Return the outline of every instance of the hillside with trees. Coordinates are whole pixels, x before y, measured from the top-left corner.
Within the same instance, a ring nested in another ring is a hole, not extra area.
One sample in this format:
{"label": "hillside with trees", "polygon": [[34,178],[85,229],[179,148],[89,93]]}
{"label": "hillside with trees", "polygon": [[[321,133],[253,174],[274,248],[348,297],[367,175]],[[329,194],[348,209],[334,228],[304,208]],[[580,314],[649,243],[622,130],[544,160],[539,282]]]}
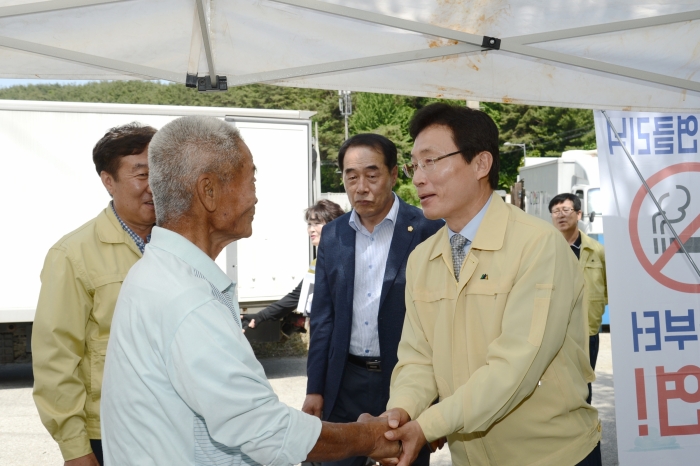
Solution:
{"label": "hillside with trees", "polygon": [[[294,88],[259,84],[232,88],[223,93],[200,93],[181,85],[142,81],[116,81],[112,82],[94,82],[83,85],[60,85],[56,84],[21,86],[0,89],[0,99],[23,100],[89,102],[199,106],[309,110],[317,112],[313,119],[319,126],[319,146],[322,163],[322,191],[343,192],[342,184],[336,163],[338,150],[344,139],[344,120],[339,111],[337,91]],[[592,112],[587,110],[529,106],[483,102],[480,107],[495,120],[500,129],[501,159],[500,188],[509,190],[516,178],[523,154],[521,147],[503,147],[504,142],[526,143],[528,156],[560,156],[562,151],[570,149],[595,149],[595,135]],[[350,135],[365,132],[374,132],[387,136],[398,145],[400,165],[409,160],[412,142],[408,132],[408,122],[415,111],[437,99],[381,94],[353,93],[353,113],[349,121]],[[396,189],[402,198],[414,204],[418,201],[412,183],[401,174]],[[461,101],[451,102],[463,105]]]}

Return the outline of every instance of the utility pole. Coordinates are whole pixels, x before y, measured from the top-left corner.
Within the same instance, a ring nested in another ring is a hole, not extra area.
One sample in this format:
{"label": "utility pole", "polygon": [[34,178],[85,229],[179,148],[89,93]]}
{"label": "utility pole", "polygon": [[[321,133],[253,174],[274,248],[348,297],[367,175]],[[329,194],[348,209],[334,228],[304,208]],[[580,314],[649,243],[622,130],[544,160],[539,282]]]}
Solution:
{"label": "utility pole", "polygon": [[348,117],[352,114],[352,108],[351,91],[344,91],[340,90],[339,93],[339,107],[340,113],[344,116],[345,128],[345,140],[349,139]]}
{"label": "utility pole", "polygon": [[506,142],[505,141],[504,146],[515,146],[519,147],[523,149],[524,155],[522,156],[526,157],[526,144],[522,143],[516,143]]}

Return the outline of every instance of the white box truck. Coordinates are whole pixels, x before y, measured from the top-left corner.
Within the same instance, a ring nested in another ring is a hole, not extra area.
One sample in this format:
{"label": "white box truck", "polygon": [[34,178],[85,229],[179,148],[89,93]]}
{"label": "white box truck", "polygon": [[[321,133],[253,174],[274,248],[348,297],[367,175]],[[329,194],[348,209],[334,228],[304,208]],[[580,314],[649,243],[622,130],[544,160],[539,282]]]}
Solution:
{"label": "white box truck", "polygon": [[603,242],[603,230],[602,213],[600,209],[600,189],[597,151],[576,150],[564,151],[561,157],[526,157],[524,165],[519,171],[519,180],[523,182],[525,193],[524,211],[551,223],[551,215],[548,209],[549,203],[554,196],[561,193],[573,193],[581,199],[582,209],[582,219],[579,223],[580,229],[590,236],[599,241]]}
{"label": "white box truck", "polygon": [[[578,228],[604,245],[603,222],[601,207],[598,158],[596,150],[571,150],[563,152],[561,157],[526,157],[524,166],[520,169],[519,180],[523,182],[523,187],[525,191],[525,211],[548,222],[552,221],[548,206],[551,199],[556,195],[562,193],[573,193],[581,199],[582,209],[582,217]],[[602,322],[604,326],[609,324],[609,310],[607,305]]]}
{"label": "white box truck", "polygon": [[229,122],[237,127],[251,150],[257,170],[257,204],[252,237],[232,244],[215,260],[238,284],[238,297],[242,307],[260,306],[280,298],[295,287],[308,269],[312,251],[304,226],[303,210],[316,200],[319,192],[310,118],[315,113],[304,111],[168,106],[17,101],[0,101],[0,152],[3,158],[0,173],[0,212],[2,219],[0,286],[0,364],[30,361],[30,337],[40,286],[40,273],[47,250],[63,236],[93,218],[108,205],[110,199],[95,170],[92,160],[92,148],[109,128],[135,121],[159,128],[177,117],[188,115],[210,115]]}

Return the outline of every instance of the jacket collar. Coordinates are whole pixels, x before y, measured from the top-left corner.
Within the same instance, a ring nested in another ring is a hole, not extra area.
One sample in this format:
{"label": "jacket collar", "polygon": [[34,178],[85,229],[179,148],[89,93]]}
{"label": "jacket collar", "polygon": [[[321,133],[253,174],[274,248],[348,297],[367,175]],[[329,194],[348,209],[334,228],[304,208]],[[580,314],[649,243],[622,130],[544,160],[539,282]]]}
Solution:
{"label": "jacket collar", "polygon": [[397,215],[395,215],[395,227],[387,259],[380,299],[380,312],[390,289],[393,285],[401,268],[406,262],[406,258],[413,249],[415,244],[420,241],[417,229],[413,227],[417,216],[415,211],[409,207],[406,203],[398,198],[395,201],[397,205]]}
{"label": "jacket collar", "polygon": [[98,237],[101,242],[111,244],[115,244],[124,243],[141,258],[142,254],[138,247],[128,234],[122,227],[115,215],[110,205],[108,205],[98,216],[96,220],[96,228]]}
{"label": "jacket collar", "polygon": [[581,241],[580,253],[579,258],[579,265],[583,266],[583,264],[586,264],[590,255],[594,249],[592,242],[593,240],[583,232],[579,229]]}
{"label": "jacket collar", "polygon": [[[489,206],[473,241],[471,245],[471,250],[497,250],[501,249],[503,245],[508,221],[510,213],[508,208],[499,195],[494,192],[491,198],[491,202]],[[430,260],[442,255],[448,259],[447,262],[451,264],[451,248],[448,237],[447,226],[444,226],[437,234],[435,243],[430,255]]]}
{"label": "jacket collar", "polygon": [[592,250],[594,249],[593,244],[593,240],[587,235],[582,231],[579,229],[580,236],[581,240],[581,249],[587,249]]}

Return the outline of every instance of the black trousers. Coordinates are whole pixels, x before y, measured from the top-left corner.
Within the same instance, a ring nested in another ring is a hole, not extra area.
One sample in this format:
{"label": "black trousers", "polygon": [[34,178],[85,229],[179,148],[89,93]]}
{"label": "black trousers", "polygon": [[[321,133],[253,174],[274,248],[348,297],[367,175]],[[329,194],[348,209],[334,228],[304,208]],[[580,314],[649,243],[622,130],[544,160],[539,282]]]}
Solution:
{"label": "black trousers", "polygon": [[575,466],[602,466],[602,458],[601,454],[600,441],[587,457]]}
{"label": "black trousers", "polygon": [[[355,422],[362,413],[368,413],[376,417],[385,411],[387,401],[382,394],[382,372],[370,372],[365,368],[350,363],[346,363],[342,384],[334,407],[328,419],[331,422],[342,423]],[[366,457],[355,457],[335,462],[323,463],[323,466],[364,466],[367,459]],[[417,459],[413,464],[417,466],[429,466],[430,452],[426,445],[422,450]]]}
{"label": "black trousers", "polygon": [[[591,367],[595,370],[599,348],[599,334],[595,334],[597,335],[589,336],[589,354]],[[587,403],[591,405],[592,397],[592,385],[590,382],[588,385],[589,395],[587,399]]]}
{"label": "black trousers", "polygon": [[90,444],[100,466],[104,466],[103,456],[103,452],[102,448],[101,439],[90,439]]}

